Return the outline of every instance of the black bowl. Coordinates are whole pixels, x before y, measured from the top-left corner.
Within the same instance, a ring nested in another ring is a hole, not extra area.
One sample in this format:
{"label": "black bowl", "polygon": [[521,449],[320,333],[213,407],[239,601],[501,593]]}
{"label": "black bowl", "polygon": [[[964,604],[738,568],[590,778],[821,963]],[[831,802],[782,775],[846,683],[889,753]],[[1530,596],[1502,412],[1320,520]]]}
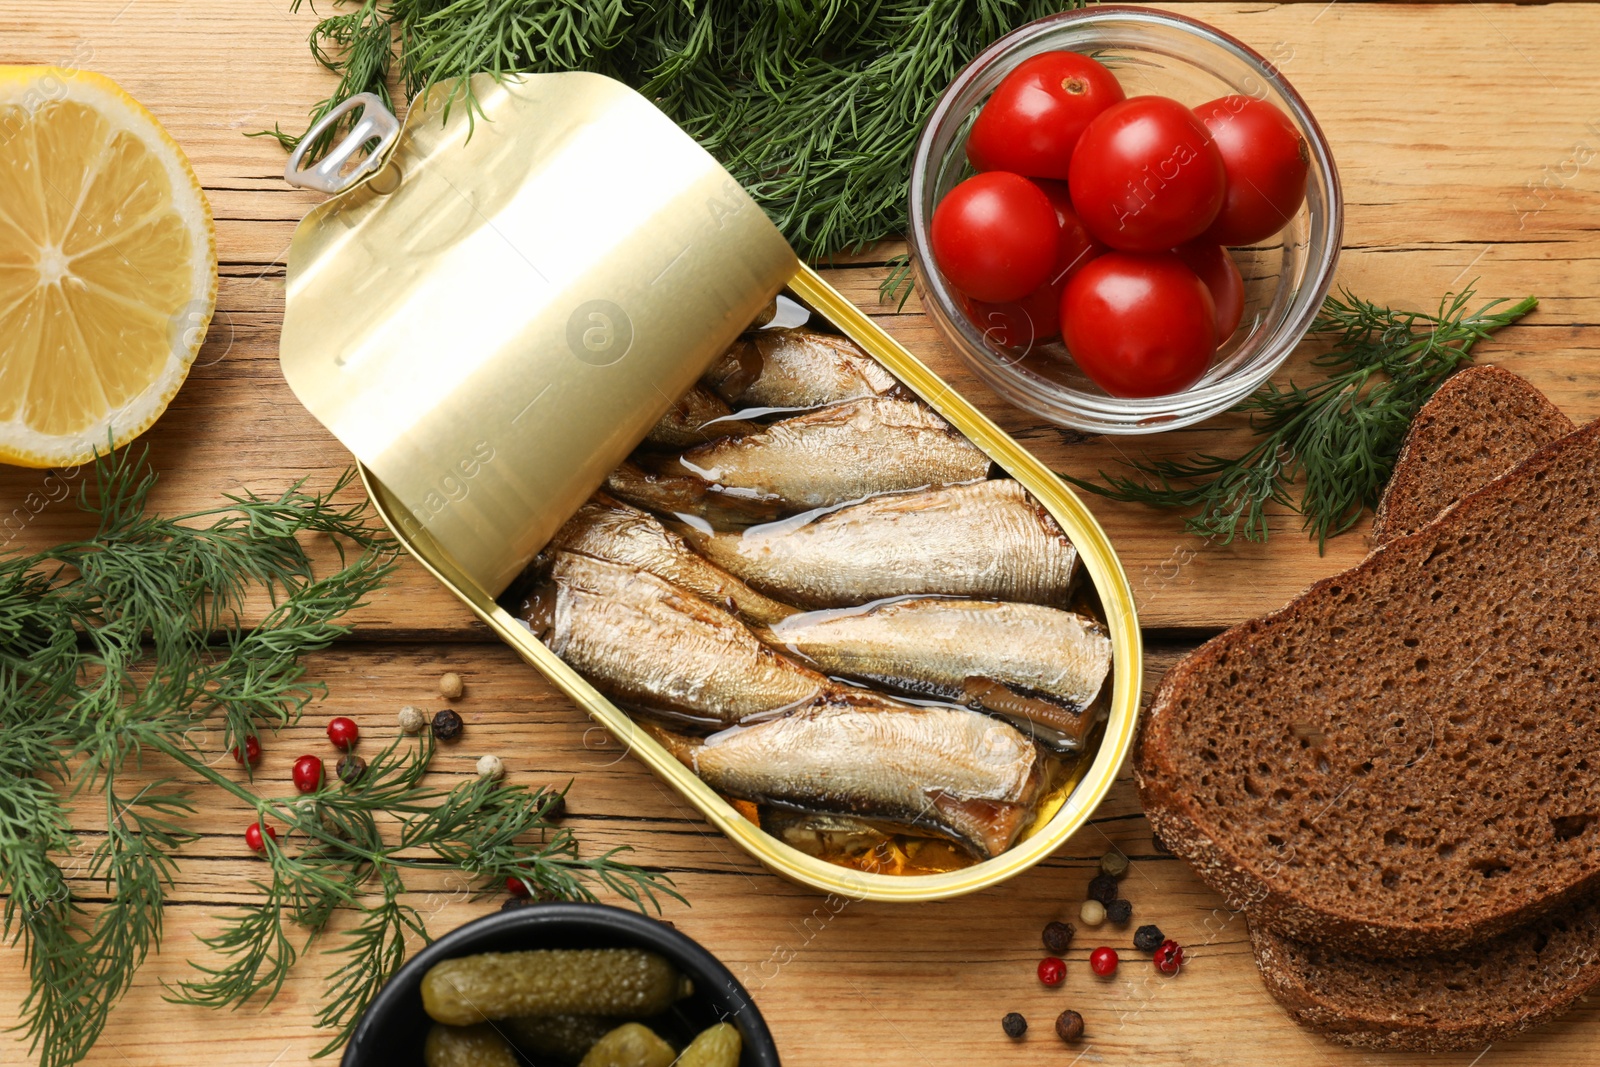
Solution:
{"label": "black bowl", "polygon": [[762,1016],[734,975],[699,944],[668,926],[638,913],[605,905],[578,903],[547,903],[496,913],[456,928],[410,959],[376,996],[359,1023],[342,1057],[342,1067],[421,1067],[423,1044],[431,1022],[423,1010],[420,986],[426,971],[442,960],[482,952],[538,949],[631,947],[653,950],[671,961],[694,982],[694,994],[673,1008],[665,1036],[684,1040],[721,1020],[737,1025],[744,1043],[739,1067],[781,1067],[776,1047]]}

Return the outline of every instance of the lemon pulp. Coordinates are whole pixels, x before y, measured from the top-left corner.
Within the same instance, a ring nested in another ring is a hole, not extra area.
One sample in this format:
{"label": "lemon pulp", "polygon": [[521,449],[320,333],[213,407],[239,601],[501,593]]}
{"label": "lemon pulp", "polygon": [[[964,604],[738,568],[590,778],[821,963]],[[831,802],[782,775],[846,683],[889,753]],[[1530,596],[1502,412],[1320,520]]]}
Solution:
{"label": "lemon pulp", "polygon": [[181,150],[150,113],[104,76],[54,68],[0,67],[0,461],[36,467],[73,465],[130,440],[156,421],[188,373],[214,309],[216,286],[215,232],[204,195]]}

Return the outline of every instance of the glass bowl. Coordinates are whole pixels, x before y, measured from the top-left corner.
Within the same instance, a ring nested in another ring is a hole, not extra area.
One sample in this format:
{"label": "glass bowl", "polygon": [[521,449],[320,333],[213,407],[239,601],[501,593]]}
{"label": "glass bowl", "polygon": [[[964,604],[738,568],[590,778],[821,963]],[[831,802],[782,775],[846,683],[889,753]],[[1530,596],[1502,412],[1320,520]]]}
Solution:
{"label": "glass bowl", "polygon": [[[1196,20],[1163,11],[1109,6],[1068,12],[1036,21],[1003,37],[973,60],[941,96],[918,142],[911,172],[909,251],[924,306],[944,338],[989,387],[1012,404],[1055,423],[1091,433],[1132,434],[1178,429],[1224,411],[1256,388],[1281,365],[1308,330],[1330,286],[1342,233],[1342,195],[1328,142],[1303,101],[1270,61],[1239,41]],[[1307,194],[1301,209],[1280,234],[1252,246],[1232,250],[1245,282],[1245,308],[1240,327],[1218,352],[1201,381],[1181,393],[1149,398],[1113,398],[1077,369],[1059,340],[1020,349],[1001,346],[970,320],[932,260],[927,231],[935,204],[956,184],[972,173],[965,156],[966,137],[978,110],[1000,81],[1025,58],[1054,49],[1094,54],[1116,74],[1128,97],[1158,93],[1192,106],[1232,93],[1263,99],[1282,110],[1304,137],[1311,155]]]}

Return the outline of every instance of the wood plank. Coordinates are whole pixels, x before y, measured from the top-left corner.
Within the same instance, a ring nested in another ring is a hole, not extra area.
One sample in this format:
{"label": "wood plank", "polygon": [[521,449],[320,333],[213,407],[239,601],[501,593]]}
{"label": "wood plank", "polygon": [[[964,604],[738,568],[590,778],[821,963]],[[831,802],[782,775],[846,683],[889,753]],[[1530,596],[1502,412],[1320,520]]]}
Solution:
{"label": "wood plank", "polygon": [[[898,1065],[1009,1063],[1039,1065],[1147,1060],[1214,1067],[1282,1063],[1319,1067],[1473,1067],[1482,1051],[1430,1056],[1364,1053],[1336,1048],[1288,1022],[1254,974],[1241,919],[1217,910],[1215,899],[1177,894],[1155,877],[1178,864],[1134,857],[1136,921],[1151,918],[1192,947],[1182,974],[1165,979],[1133,952],[1109,981],[1093,978],[1085,961],[1097,938],[1081,936],[1067,959],[1070,976],[1059,990],[1043,989],[1032,974],[1039,956],[1038,931],[1050,918],[1067,917],[1088,871],[1034,870],[997,891],[968,900],[903,908],[861,902],[828,902],[785,883],[695,875],[680,883],[693,900],[717,899],[716,909],[670,907],[665,917],[710,948],[745,982],[772,1029],[787,1067],[818,1067],[867,1062]],[[158,981],[181,979],[187,971],[183,957],[195,935],[211,929],[210,909],[182,907],[168,912],[168,950],[145,965],[88,1064],[211,1067],[222,1054],[231,1064],[303,1063],[323,1041],[308,1025],[329,961],[309,955],[275,1003],[261,1010],[219,1012],[164,1003]],[[1493,1062],[1504,1064],[1589,1063],[1599,1011],[1591,1003],[1536,1033],[1492,1046]],[[421,901],[441,930],[487,913],[493,907],[442,895]],[[1051,1031],[1055,1014],[1070,1006],[1086,1017],[1086,1038],[1077,1048],[1064,1047]],[[1000,1015],[1021,1010],[1032,1024],[1026,1040],[1015,1047],[1000,1032]],[[0,994],[11,1000],[21,989],[7,982]],[[1161,901],[1156,909],[1145,904],[1145,891]],[[1126,932],[1103,940],[1125,944]]]}
{"label": "wood plank", "polygon": [[[1337,282],[1373,299],[1430,308],[1442,292],[1479,276],[1484,297],[1538,294],[1545,302],[1533,320],[1483,347],[1482,356],[1524,373],[1580,421],[1600,414],[1600,393],[1585,369],[1584,330],[1599,319],[1600,261],[1593,162],[1575,162],[1600,143],[1588,105],[1590,7],[1475,5],[1442,21],[1429,5],[1245,6],[1196,4],[1184,9],[1264,48],[1281,47],[1284,70],[1308,99],[1336,147],[1348,199],[1346,243]],[[323,485],[348,462],[343,449],[300,408],[274,366],[282,297],[281,259],[295,220],[316,198],[277,183],[283,156],[274,143],[240,135],[265,123],[294,123],[330,84],[304,51],[310,8],[291,16],[277,0],[239,0],[194,34],[171,0],[142,0],[120,12],[111,0],[72,0],[47,7],[27,4],[0,29],[0,56],[28,60],[78,58],[119,78],[162,118],[189,152],[215,201],[224,274],[217,321],[191,381],[149,439],[168,481],[160,500],[176,509],[208,505],[223,491],[248,486],[269,492],[304,474]],[[1205,546],[1181,532],[1175,516],[1091,500],[1122,556],[1148,626],[1204,632],[1274,607],[1314,579],[1346,567],[1366,552],[1362,530],[1334,541],[1324,557],[1299,533],[1297,516],[1275,514],[1270,545]],[[887,328],[1056,469],[1082,475],[1116,467],[1122,457],[1242,447],[1247,435],[1226,420],[1162,437],[1081,440],[1000,403],[953,359],[914,304],[907,315],[884,315]],[[369,632],[440,636],[474,629],[466,612],[413,567],[359,618]],[[7,468],[0,476],[0,538],[12,547],[43,545],[74,529],[66,509],[53,502],[33,517],[45,475]],[[847,294],[873,309],[881,267],[851,267],[828,272]],[[1522,136],[1479,120],[1509,97],[1541,121]],[[191,58],[180,72],[152,69],[150,56],[183,53]],[[1307,349],[1281,376],[1304,376]],[[11,539],[21,509],[23,534]]]}
{"label": "wood plank", "polygon": [[[971,899],[910,907],[829,901],[767,873],[595,730],[539,677],[497,644],[414,565],[360,615],[361,637],[400,643],[348,644],[311,662],[331,696],[269,746],[259,786],[285,792],[292,756],[328,748],[320,733],[329,715],[354,714],[377,740],[402,702],[437,706],[436,675],[448,667],[467,675],[466,738],[439,757],[438,780],[466,774],[481,751],[498,752],[522,782],[574,782],[571,824],[589,848],[634,845],[638,861],[672,873],[694,907],[669,906],[667,917],[720,955],[752,987],[790,1065],[874,1062],[896,1064],[1101,1061],[1472,1066],[1482,1052],[1428,1058],[1367,1055],[1336,1048],[1295,1027],[1265,994],[1250,960],[1242,923],[1177,860],[1156,850],[1126,772],[1086,828],[1037,869]],[[1538,315],[1483,347],[1481,357],[1525,374],[1578,420],[1600,416],[1600,389],[1589,368],[1590,330],[1600,319],[1595,151],[1600,148],[1590,61],[1600,5],[1413,5],[1310,1],[1293,5],[1185,3],[1182,9],[1276,56],[1328,131],[1343,174],[1348,215],[1338,283],[1379,302],[1430,307],[1443,291],[1480,276],[1482,296],[1542,296]],[[158,503],[169,510],[212,506],[226,490],[274,492],[299,476],[328,485],[349,457],[297,404],[276,366],[285,251],[297,219],[319,199],[281,184],[281,150],[242,133],[280,121],[292,129],[332,83],[305,50],[315,12],[277,0],[243,0],[201,8],[174,0],[23,0],[0,23],[0,60],[72,63],[108,72],[153,109],[188,151],[214,204],[222,263],[218,318],[190,382],[148,440],[165,479]],[[239,839],[245,809],[221,797],[195,819],[203,838],[184,850],[168,913],[166,951],[146,966],[89,1063],[193,1065],[296,1062],[322,1043],[311,1024],[330,961],[313,953],[270,1008],[222,1014],[164,1004],[160,982],[180,979],[227,907],[250,901],[259,866]],[[1150,633],[1199,635],[1266,609],[1366,553],[1362,530],[1339,539],[1320,557],[1290,515],[1275,515],[1269,545],[1204,545],[1181,533],[1173,516],[1090,500],[1119,549]],[[1005,407],[953,359],[913,300],[902,312],[875,302],[891,244],[838,258],[827,277],[1055,469],[1085,476],[1128,455],[1241,448],[1247,434],[1227,420],[1164,438],[1084,439]],[[1091,979],[1085,957],[1097,942],[1125,945],[1129,931],[1079,934],[1065,988],[1046,991],[1032,978],[1042,923],[1071,915],[1107,841],[1134,858],[1127,888],[1137,922],[1154,921],[1190,948],[1185,974],[1167,981],[1131,952],[1113,981]],[[42,546],[80,531],[62,495],[83,479],[0,468],[0,551]],[[1591,1063],[1594,1005],[1493,1051],[1495,1063]],[[415,881],[413,899],[442,931],[498,906],[442,875]],[[28,987],[19,952],[0,956],[0,1024],[10,1023]],[[1066,1050],[1049,1031],[1055,1013],[1070,1005],[1089,1020],[1084,1046]],[[1025,1011],[1034,1027],[1019,1048],[1000,1036],[998,1018],[1007,1010]],[[1153,683],[1186,645],[1158,642],[1146,663]],[[1311,344],[1279,376],[1304,378]],[[1537,122],[1494,121],[1510,102]],[[74,884],[91,902],[99,890],[80,874]]]}
{"label": "wood plank", "polygon": [[[631,844],[636,862],[669,872],[692,906],[668,905],[663,916],[714,951],[744,980],[772,1027],[789,1067],[854,1063],[866,1047],[877,1062],[896,1065],[992,1062],[1002,1055],[1024,1064],[1058,1064],[1079,1054],[1092,1063],[1171,1054],[1194,1064],[1403,1064],[1468,1067],[1477,1053],[1427,1058],[1366,1055],[1336,1048],[1297,1028],[1270,1000],[1253,969],[1244,921],[1196,880],[1185,864],[1155,847],[1125,771],[1089,825],[1036,869],[969,899],[904,907],[824,897],[775,877],[714,831],[637,763],[601,742],[576,709],[499,645],[398,646],[336,650],[313,658],[310,669],[330,683],[330,698],[268,745],[257,781],[265,792],[288,792],[288,765],[300,751],[328,752],[323,730],[331,714],[352,714],[364,728],[363,749],[392,737],[394,711],[404,701],[438,706],[434,685],[441,669],[461,671],[469,689],[457,706],[469,724],[462,740],[438,758],[438,781],[466,774],[480,751],[497,751],[517,782],[552,782],[574,775],[571,824],[588,850]],[[144,967],[89,1063],[208,1067],[222,1048],[233,1063],[302,1061],[322,1043],[311,1023],[333,962],[316,950],[303,957],[278,1000],[259,1011],[215,1012],[163,1003],[161,982],[181,981],[206,955],[194,938],[216,932],[231,908],[255,899],[248,882],[262,873],[238,834],[249,816],[234,799],[210,790],[195,826],[205,836],[183,852],[168,912],[164,950]],[[412,901],[437,933],[494,910],[501,900],[443,872],[409,879]],[[1102,853],[1114,845],[1133,860],[1123,888],[1135,911],[1128,927],[1085,928],[1074,914]],[[1494,1047],[1499,1063],[1585,1062],[1598,1012],[1592,1005],[1536,1035]],[[1043,989],[1033,975],[1042,924],[1057,917],[1080,925],[1063,988]],[[1160,977],[1129,943],[1133,926],[1152,921],[1187,946],[1186,968],[1177,978]],[[0,1023],[10,1022],[27,986],[19,952],[0,956]],[[1082,1047],[1066,1050],[1050,1032],[1054,1015],[1068,1006],[1083,1013],[1089,1027]],[[1124,964],[1110,981],[1091,977],[1086,955],[1101,943],[1119,948]],[[1002,1013],[1023,1011],[1033,1027],[1021,1047],[1012,1047],[998,1028]],[[1149,657],[1152,685],[1184,648],[1163,645]],[[92,902],[98,890],[79,875],[74,884]]]}
{"label": "wood plank", "polygon": [[[754,868],[741,851],[722,838],[683,800],[512,651],[498,643],[429,644],[344,645],[306,658],[308,676],[326,682],[327,698],[312,703],[297,723],[262,739],[263,754],[251,777],[223,750],[220,729],[195,728],[186,735],[209,756],[209,763],[263,796],[292,797],[290,766],[302,753],[320,754],[330,775],[337,755],[325,737],[330,718],[352,716],[363,730],[359,751],[369,756],[397,737],[396,712],[407,703],[431,712],[449,705],[461,714],[465,729],[458,740],[441,745],[432,765],[432,780],[444,789],[475,774],[476,759],[489,752],[504,759],[510,780],[530,786],[570,787],[567,823],[598,848],[634,843],[641,836],[640,862],[673,870],[731,871]],[[256,863],[241,837],[250,809],[227,794],[205,788],[206,803],[186,824],[203,837],[180,854],[200,861],[242,863],[246,872]],[[1096,823],[1117,825],[1140,819],[1137,801],[1122,786],[1100,806]],[[1146,695],[1188,645],[1154,645],[1147,656]],[[448,702],[438,695],[437,680],[444,671],[457,671],[467,686],[463,698]],[[94,833],[104,830],[103,811],[82,804],[73,824],[79,832]],[[151,755],[132,780],[185,772],[165,760]],[[179,882],[179,901],[212,899],[199,883]],[[94,900],[94,884],[86,880],[74,884]],[[1096,840],[1089,840],[1085,855],[1098,856]]]}

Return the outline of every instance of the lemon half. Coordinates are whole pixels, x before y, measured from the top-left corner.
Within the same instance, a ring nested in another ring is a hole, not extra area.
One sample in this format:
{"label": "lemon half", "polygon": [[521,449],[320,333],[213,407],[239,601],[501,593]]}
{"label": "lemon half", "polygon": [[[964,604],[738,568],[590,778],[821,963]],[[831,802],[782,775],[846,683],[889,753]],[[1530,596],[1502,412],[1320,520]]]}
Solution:
{"label": "lemon half", "polygon": [[71,466],[135,438],[160,416],[186,377],[214,311],[217,279],[214,228],[206,197],[180,148],[149,112],[104,75],[49,67],[0,67],[0,462],[36,467]]}

